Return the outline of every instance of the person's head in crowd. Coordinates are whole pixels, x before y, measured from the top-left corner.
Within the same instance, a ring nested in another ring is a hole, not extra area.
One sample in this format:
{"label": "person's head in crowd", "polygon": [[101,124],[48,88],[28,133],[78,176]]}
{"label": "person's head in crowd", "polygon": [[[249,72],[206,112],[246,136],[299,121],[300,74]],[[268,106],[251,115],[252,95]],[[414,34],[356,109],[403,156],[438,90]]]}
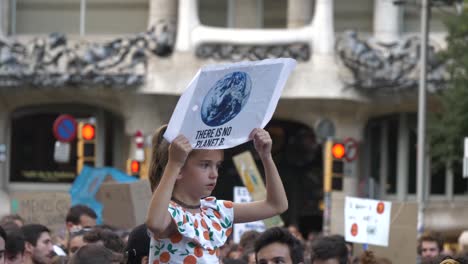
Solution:
{"label": "person's head in crowd", "polygon": [[440,255],[432,258],[426,258],[425,260],[426,262],[423,261],[422,264],[464,264],[466,263],[464,259],[460,258],[454,258],[450,256],[444,256]]}
{"label": "person's head in crowd", "polygon": [[149,260],[148,256],[149,256],[150,239],[146,225],[142,225],[138,226],[131,231],[128,237],[128,241],[126,249],[127,260],[127,264],[148,264]]}
{"label": "person's head in crowd", "polygon": [[6,233],[0,225],[0,264],[4,264],[5,260],[5,251],[6,237],[7,239]]}
{"label": "person's head in crowd", "polygon": [[331,236],[327,236],[321,237],[315,240],[312,246],[311,258],[312,264],[348,264],[348,249],[347,249],[344,237],[339,235],[333,235]]}
{"label": "person's head in crowd", "polygon": [[260,232],[253,230],[249,230],[242,233],[238,245],[238,249],[241,253],[247,248],[253,248],[254,246],[255,240],[260,236]]}
{"label": "person's head in crowd", "polygon": [[7,231],[8,239],[8,240],[5,246],[5,264],[20,264],[24,263],[25,240],[22,231],[18,228],[15,229]]}
{"label": "person's head in crowd", "polygon": [[303,241],[304,240],[302,234],[299,230],[298,226],[294,224],[290,224],[287,228],[288,230],[293,236],[301,241]]}
{"label": "person's head in crowd", "polygon": [[71,256],[80,248],[85,245],[86,245],[86,242],[84,242],[84,236],[86,233],[91,231],[91,229],[87,228],[83,228],[83,229],[71,232],[67,248],[68,248],[68,252],[69,256]]}
{"label": "person's head in crowd", "polygon": [[69,232],[78,230],[84,227],[92,227],[96,225],[96,221],[97,217],[96,213],[89,207],[85,205],[77,204],[79,205],[72,206],[69,210],[66,216],[66,227]]}
{"label": "person's head in crowd", "polygon": [[242,260],[246,263],[249,264],[255,264],[256,262],[255,255],[255,251],[253,245],[252,247],[248,247],[243,249],[242,254],[240,258]]}
{"label": "person's head in crowd", "polygon": [[53,249],[53,245],[52,240],[50,234],[50,230],[45,226],[38,224],[27,224],[29,225],[24,225],[21,229],[23,233],[25,241],[25,251],[24,257],[27,264],[31,263],[38,264],[48,264],[52,262],[52,257],[55,255]]}
{"label": "person's head in crowd", "polygon": [[229,245],[229,249],[226,254],[225,258],[230,259],[240,259],[242,257],[242,253],[239,249],[239,244]]}
{"label": "person's head in crowd", "polygon": [[459,251],[464,253],[468,253],[468,230],[466,230],[462,232],[458,238]]}
{"label": "person's head in crowd", "polygon": [[433,232],[427,232],[420,237],[418,243],[418,252],[421,256],[423,258],[434,258],[440,255],[443,249],[443,241],[440,235],[440,234]]}
{"label": "person's head in crowd", "polygon": [[98,244],[89,244],[84,246],[77,250],[75,254],[70,258],[69,264],[118,264],[122,262],[122,259],[120,255],[113,252],[107,248],[102,245]]}
{"label": "person's head in crowd", "polygon": [[7,223],[11,222],[15,224],[19,227],[21,227],[23,226],[25,221],[24,220],[20,215],[16,214],[10,214],[3,216],[0,220],[0,225],[2,225],[2,226]]}
{"label": "person's head in crowd", "polygon": [[376,264],[378,263],[376,258],[373,252],[369,250],[365,250],[361,255],[359,258],[359,263],[362,264]]}
{"label": "person's head in crowd", "polygon": [[92,230],[84,234],[83,239],[86,244],[93,244],[97,243],[102,245],[116,253],[124,254],[125,249],[125,245],[121,238],[115,233],[106,229],[97,228],[93,228]]}
{"label": "person's head in crowd", "polygon": [[303,252],[304,250],[300,241],[286,229],[278,227],[275,227],[268,229],[259,236],[255,242],[255,248],[254,246],[256,262],[257,263],[261,264],[274,263],[296,264],[305,262]]}

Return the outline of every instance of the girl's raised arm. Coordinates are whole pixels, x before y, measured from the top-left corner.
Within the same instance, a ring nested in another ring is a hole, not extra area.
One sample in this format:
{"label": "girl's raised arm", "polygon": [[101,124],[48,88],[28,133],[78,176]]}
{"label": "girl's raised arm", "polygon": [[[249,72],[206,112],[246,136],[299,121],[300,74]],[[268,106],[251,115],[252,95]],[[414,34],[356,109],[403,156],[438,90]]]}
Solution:
{"label": "girl's raised arm", "polygon": [[164,170],[164,172],[158,185],[152,196],[152,198],[147,212],[146,223],[147,228],[156,236],[160,238],[168,237],[176,228],[168,211],[168,207],[177,178],[192,148],[188,140],[182,135],[175,138],[169,147],[169,155],[168,162]]}
{"label": "girl's raised arm", "polygon": [[288,209],[288,200],[279,174],[271,154],[272,141],[268,132],[263,129],[256,128],[252,131],[250,136],[253,140],[254,145],[260,157],[265,170],[266,186],[267,195],[265,200],[248,203],[234,203],[234,222],[237,223],[248,222],[266,219],[282,213]]}

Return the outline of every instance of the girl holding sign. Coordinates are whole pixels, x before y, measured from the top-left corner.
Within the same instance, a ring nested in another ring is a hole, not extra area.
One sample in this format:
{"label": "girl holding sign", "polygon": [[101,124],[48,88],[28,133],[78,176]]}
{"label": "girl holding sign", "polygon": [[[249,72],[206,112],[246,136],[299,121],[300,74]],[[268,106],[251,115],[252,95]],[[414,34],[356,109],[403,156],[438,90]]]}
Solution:
{"label": "girl holding sign", "polygon": [[166,125],[158,130],[153,138],[153,153],[149,175],[153,196],[148,210],[146,224],[152,234],[150,250],[150,263],[218,263],[219,249],[226,241],[230,234],[234,223],[250,222],[269,218],[285,211],[288,207],[288,202],[282,182],[271,154],[272,141],[268,132],[262,129],[255,129],[251,132],[250,136],[259,155],[265,170],[267,195],[265,200],[248,203],[234,203],[230,201],[218,200],[214,197],[210,196],[216,184],[218,176],[218,170],[224,158],[224,150],[213,150],[199,149],[193,150],[188,140],[183,135],[179,135],[169,144],[163,137]]}

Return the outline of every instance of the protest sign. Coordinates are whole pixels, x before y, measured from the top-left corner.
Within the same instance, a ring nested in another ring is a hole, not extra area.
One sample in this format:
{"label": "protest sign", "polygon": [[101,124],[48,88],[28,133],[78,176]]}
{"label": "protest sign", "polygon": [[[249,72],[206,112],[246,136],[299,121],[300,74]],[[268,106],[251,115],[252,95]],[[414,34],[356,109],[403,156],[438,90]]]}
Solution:
{"label": "protest sign", "polygon": [[[246,151],[232,157],[237,171],[241,178],[243,183],[254,201],[262,200],[266,198],[266,189],[262,178],[259,172],[252,155],[250,151]],[[284,224],[280,216],[276,216],[263,220],[264,224],[268,228],[276,226],[283,226]]]}
{"label": "protest sign", "polygon": [[390,225],[391,202],[350,197],[345,197],[345,235],[346,241],[384,246],[388,246]]}
{"label": "protest sign", "polygon": [[64,227],[67,213],[70,207],[70,195],[65,192],[16,192],[11,194],[11,212],[15,214],[19,214],[28,224],[33,223],[38,223],[47,226],[56,233],[60,233]]}
{"label": "protest sign", "polygon": [[245,62],[223,65],[218,65],[203,67],[194,77],[180,98],[172,115],[166,131],[164,137],[170,142],[180,134],[184,135],[190,142],[194,149],[224,149],[234,147],[248,141],[250,132],[255,128],[264,128],[272,117],[288,77],[296,65],[296,61],[288,58],[282,58],[251,62]]}
{"label": "protest sign", "polygon": [[[234,224],[233,235],[233,240],[235,243],[239,243],[241,237],[244,232],[253,230],[254,231],[262,232],[265,231],[265,226],[263,222],[261,221],[254,221],[256,222],[242,223],[238,224]],[[235,186],[234,189],[234,197],[233,201],[236,203],[245,203],[253,201],[246,187]]]}

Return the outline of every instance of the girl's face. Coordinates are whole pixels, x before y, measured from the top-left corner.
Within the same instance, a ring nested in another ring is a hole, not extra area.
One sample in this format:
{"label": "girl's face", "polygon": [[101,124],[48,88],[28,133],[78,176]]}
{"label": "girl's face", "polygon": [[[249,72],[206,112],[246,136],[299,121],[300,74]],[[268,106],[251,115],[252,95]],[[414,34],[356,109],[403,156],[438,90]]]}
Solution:
{"label": "girl's face", "polygon": [[215,188],[218,177],[218,172],[224,157],[224,150],[194,150],[190,155],[181,171],[181,177],[178,181],[179,185],[183,185],[184,190],[190,193],[198,199],[210,195]]}

